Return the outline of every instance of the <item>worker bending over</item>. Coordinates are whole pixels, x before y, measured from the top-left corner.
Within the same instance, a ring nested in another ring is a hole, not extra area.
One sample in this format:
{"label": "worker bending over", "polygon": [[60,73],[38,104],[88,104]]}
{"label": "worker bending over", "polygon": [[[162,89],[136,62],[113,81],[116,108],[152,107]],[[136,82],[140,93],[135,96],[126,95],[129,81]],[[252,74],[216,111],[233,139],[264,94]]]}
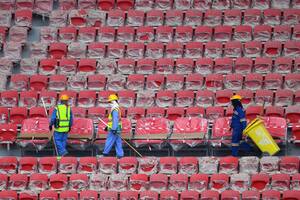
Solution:
{"label": "worker bending over", "polygon": [[62,95],[60,98],[60,102],[55,108],[52,114],[49,127],[49,130],[52,131],[52,127],[54,126],[54,132],[53,136],[55,144],[55,147],[57,151],[58,156],[64,156],[68,153],[66,149],[67,143],[68,134],[71,129],[73,122],[73,117],[71,109],[69,105],[68,106],[69,97],[66,95]]}

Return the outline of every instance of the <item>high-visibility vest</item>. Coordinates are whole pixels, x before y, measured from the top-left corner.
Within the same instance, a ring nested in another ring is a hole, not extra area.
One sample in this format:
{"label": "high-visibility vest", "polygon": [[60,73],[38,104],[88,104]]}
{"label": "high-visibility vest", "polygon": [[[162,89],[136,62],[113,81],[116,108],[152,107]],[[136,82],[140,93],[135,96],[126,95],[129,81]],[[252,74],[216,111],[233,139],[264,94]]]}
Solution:
{"label": "high-visibility vest", "polygon": [[108,116],[108,121],[107,126],[108,124],[108,130],[111,130],[112,128],[112,122],[113,124],[112,119],[112,113],[114,110],[118,111],[119,119],[118,125],[118,129],[122,130],[120,129],[122,128],[121,117],[121,113],[120,108],[115,108],[113,111],[112,109]]}
{"label": "high-visibility vest", "polygon": [[56,110],[56,122],[55,131],[58,132],[69,132],[70,128],[70,123],[71,111],[70,107],[63,104],[61,105],[57,105]]}

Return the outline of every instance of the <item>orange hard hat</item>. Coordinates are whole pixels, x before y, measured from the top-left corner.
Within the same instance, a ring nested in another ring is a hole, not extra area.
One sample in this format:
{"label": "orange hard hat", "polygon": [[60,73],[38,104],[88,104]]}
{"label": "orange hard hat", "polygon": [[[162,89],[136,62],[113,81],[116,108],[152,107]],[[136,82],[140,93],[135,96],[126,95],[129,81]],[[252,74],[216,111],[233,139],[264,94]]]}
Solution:
{"label": "orange hard hat", "polygon": [[68,101],[69,99],[68,95],[64,94],[62,96],[61,94],[60,100],[64,101]]}

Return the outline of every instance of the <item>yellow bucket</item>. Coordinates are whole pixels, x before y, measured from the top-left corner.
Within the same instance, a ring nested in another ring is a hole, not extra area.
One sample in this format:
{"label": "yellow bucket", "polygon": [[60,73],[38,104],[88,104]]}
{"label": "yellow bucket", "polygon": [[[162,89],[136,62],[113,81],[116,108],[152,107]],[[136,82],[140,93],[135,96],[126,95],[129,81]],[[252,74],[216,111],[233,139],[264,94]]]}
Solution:
{"label": "yellow bucket", "polygon": [[249,123],[243,132],[243,134],[244,134],[250,137],[253,141],[263,153],[269,153],[269,155],[273,155],[280,151],[280,149],[277,144],[269,133],[265,127],[263,122],[261,119],[257,118],[251,122]]}

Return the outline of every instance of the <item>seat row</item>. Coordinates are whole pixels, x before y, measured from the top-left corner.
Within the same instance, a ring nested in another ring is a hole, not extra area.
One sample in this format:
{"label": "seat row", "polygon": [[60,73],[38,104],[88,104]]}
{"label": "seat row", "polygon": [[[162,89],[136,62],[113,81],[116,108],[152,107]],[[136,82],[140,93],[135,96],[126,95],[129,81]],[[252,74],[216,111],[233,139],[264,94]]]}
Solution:
{"label": "seat row", "polygon": [[199,177],[199,172],[202,176],[207,175],[205,179],[208,181],[208,174],[225,174],[234,176],[240,172],[239,176],[247,174],[265,174],[260,176],[265,177],[269,175],[266,182],[269,183],[269,179],[273,175],[277,175],[290,174],[292,179],[299,179],[299,158],[295,156],[271,157],[266,156],[261,158],[250,156],[238,158],[230,156],[226,157],[153,157],[144,157],[140,158],[134,157],[125,157],[118,159],[115,157],[82,157],[78,158],[74,157],[62,157],[59,162],[55,157],[19,157],[8,156],[4,157],[0,157],[0,173],[9,175],[20,174],[30,175],[36,173],[44,174],[49,176],[58,173],[62,175],[66,174],[69,176],[77,173],[90,175],[97,174],[106,175],[113,180],[113,175],[118,174],[122,175],[141,174],[151,175],[155,174],[168,180],[168,176],[174,174],[178,174],[190,176],[190,181],[193,176]]}
{"label": "seat row", "polygon": [[298,199],[299,191],[295,190],[290,190],[284,191],[281,198],[280,192],[272,190],[268,190],[261,193],[257,191],[245,191],[241,194],[237,191],[233,190],[229,190],[225,191],[220,194],[216,191],[211,190],[207,190],[200,193],[195,191],[184,191],[179,194],[175,191],[166,190],[161,192],[160,194],[154,191],[143,191],[139,192],[135,191],[123,191],[118,195],[118,191],[105,191],[99,192],[95,190],[83,190],[78,195],[77,191],[72,190],[68,190],[60,192],[60,193],[54,190],[49,190],[41,191],[39,195],[38,194],[27,192],[29,191],[18,192],[10,190],[5,190],[0,192],[0,197],[7,198],[14,200],[36,200],[38,199],[43,200],[47,200],[50,198],[54,200],[59,200],[57,199],[66,200],[70,199],[76,200],[83,199],[87,199],[91,198],[104,200],[105,199],[111,199],[134,200],[145,200],[149,199],[154,200],[167,200],[171,198],[174,200],[200,200],[213,199],[217,200],[236,199],[247,200],[252,198],[257,199],[261,199],[266,200],[270,198],[277,200],[283,200]]}
{"label": "seat row", "polygon": [[[212,2],[211,0],[207,0],[202,2],[194,1],[190,1],[176,0],[167,2],[162,0],[156,1],[151,1],[139,0],[135,1],[129,0],[117,0],[116,2],[111,0],[66,0],[59,2],[59,9],[65,11],[78,8],[79,9],[91,9],[110,10],[116,8],[116,9],[127,10],[134,8],[138,10],[150,10],[154,8],[161,10],[168,10],[174,8],[174,9],[187,10],[194,8],[199,9],[228,9],[232,8],[239,9],[246,9],[250,8],[265,9],[270,7],[283,9],[291,7],[289,1],[277,1],[273,0],[263,2],[257,1],[252,1],[228,0],[224,2],[220,1]],[[41,1],[43,0],[18,0],[16,1],[6,0],[0,3],[1,10],[8,10],[12,11],[15,9],[30,9],[40,14],[50,13],[53,9],[53,0]],[[299,8],[299,4],[297,1],[293,1],[291,6]]]}

